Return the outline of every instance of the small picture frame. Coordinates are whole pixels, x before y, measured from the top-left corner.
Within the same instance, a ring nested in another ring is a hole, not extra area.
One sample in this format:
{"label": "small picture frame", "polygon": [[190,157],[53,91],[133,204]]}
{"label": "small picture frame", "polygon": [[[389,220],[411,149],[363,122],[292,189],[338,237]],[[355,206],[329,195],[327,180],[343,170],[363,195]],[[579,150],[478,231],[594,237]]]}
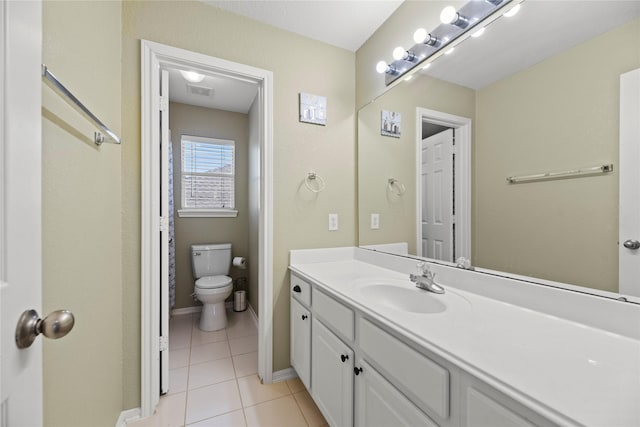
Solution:
{"label": "small picture frame", "polygon": [[299,118],[300,122],[309,123],[319,125],[326,126],[327,114],[327,101],[326,97],[322,96],[305,93],[299,93]]}
{"label": "small picture frame", "polygon": [[401,114],[397,112],[382,110],[381,113],[381,135],[391,137],[400,138],[401,134]]}

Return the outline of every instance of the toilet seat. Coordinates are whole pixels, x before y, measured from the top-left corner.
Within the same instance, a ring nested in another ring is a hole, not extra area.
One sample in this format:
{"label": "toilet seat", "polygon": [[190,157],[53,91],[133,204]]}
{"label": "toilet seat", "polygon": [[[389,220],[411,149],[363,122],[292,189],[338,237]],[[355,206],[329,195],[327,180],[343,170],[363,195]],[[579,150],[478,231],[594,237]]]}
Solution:
{"label": "toilet seat", "polygon": [[197,288],[204,289],[215,289],[224,287],[228,286],[232,284],[232,279],[228,276],[206,276],[196,280],[195,285]]}

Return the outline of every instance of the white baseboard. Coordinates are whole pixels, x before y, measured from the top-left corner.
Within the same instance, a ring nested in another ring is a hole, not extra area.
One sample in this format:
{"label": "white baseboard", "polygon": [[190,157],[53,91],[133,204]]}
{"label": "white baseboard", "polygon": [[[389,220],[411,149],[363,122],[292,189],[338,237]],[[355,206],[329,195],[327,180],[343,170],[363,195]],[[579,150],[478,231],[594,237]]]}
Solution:
{"label": "white baseboard", "polygon": [[256,328],[258,328],[258,318],[257,314],[253,308],[249,303],[248,305],[248,309],[255,324]]}
{"label": "white baseboard", "polygon": [[128,424],[138,420],[141,418],[141,408],[135,408],[127,410],[121,412],[119,417],[116,423],[115,427],[126,427]]}
{"label": "white baseboard", "polygon": [[295,370],[291,367],[285,369],[273,372],[272,377],[272,382],[280,382],[288,380],[297,378],[298,376]]}
{"label": "white baseboard", "polygon": [[202,306],[192,306],[194,307],[190,307],[175,309],[171,310],[171,315],[173,316],[191,314],[196,313],[200,313],[202,310]]}

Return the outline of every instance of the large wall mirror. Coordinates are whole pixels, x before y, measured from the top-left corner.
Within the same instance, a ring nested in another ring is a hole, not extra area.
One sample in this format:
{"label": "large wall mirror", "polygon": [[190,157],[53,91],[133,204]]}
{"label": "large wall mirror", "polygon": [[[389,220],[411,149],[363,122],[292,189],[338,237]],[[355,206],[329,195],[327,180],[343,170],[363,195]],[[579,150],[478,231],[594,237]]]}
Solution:
{"label": "large wall mirror", "polygon": [[[403,81],[358,111],[359,245],[450,262],[465,256],[478,271],[502,272],[532,278],[539,283],[561,283],[593,293],[615,297],[619,290],[619,198],[620,76],[640,68],[640,1],[548,1],[526,0],[517,16],[492,21],[481,37],[464,40],[451,55],[443,55],[408,81]],[[534,175],[570,171],[569,177],[509,183],[507,177]],[[577,170],[588,172],[574,177]]]}

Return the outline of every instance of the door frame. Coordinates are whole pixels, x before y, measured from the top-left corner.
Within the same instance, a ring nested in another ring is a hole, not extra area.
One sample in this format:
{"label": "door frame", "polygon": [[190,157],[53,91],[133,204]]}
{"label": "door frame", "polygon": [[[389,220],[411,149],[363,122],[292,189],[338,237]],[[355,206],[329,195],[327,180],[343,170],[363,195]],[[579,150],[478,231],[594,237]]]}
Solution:
{"label": "door frame", "polygon": [[455,143],[454,147],[455,159],[454,165],[455,215],[456,232],[455,236],[456,258],[461,257],[471,259],[471,149],[472,139],[471,135],[472,119],[425,108],[416,107],[416,116],[415,154],[416,162],[416,252],[419,256],[423,256],[421,247],[422,243],[421,217],[422,195],[421,175],[422,123],[426,121],[455,129]]}
{"label": "door frame", "polygon": [[256,82],[259,86],[260,156],[261,179],[260,190],[258,278],[259,282],[258,345],[258,373],[264,383],[271,383],[273,372],[272,328],[273,258],[273,73],[270,71],[146,40],[141,40],[141,243],[141,417],[151,416],[159,400],[159,321],[160,317],[159,294],[160,257],[153,254],[159,254],[159,204],[159,193],[158,170],[160,166],[158,147],[154,146],[154,141],[159,141],[159,129],[154,129],[152,96],[155,83],[159,81],[160,66],[189,67],[227,76]]}

